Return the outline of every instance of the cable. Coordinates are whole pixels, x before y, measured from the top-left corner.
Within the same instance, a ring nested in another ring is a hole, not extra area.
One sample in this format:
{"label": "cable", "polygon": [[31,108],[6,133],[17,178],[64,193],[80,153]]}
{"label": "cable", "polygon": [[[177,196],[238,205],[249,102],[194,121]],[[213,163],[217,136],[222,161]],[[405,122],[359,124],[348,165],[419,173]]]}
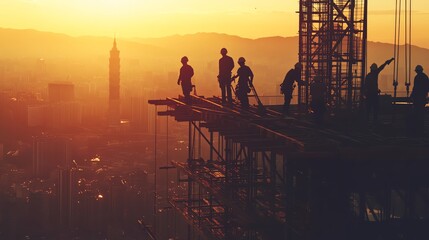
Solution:
{"label": "cable", "polygon": [[409,79],[409,86],[411,81],[412,63],[412,0],[409,0],[409,34],[408,32],[409,36],[408,38],[409,42],[409,51],[408,49],[409,57],[409,76],[408,81]]}
{"label": "cable", "polygon": [[[395,16],[394,33],[394,58],[397,59],[397,35],[398,27],[397,29],[398,21],[398,0],[396,0],[395,5]],[[396,72],[397,60],[396,60],[394,65],[393,72],[393,79],[394,93],[394,97],[396,97],[397,80],[396,76]]]}
{"label": "cable", "polygon": [[157,168],[157,107],[155,104],[155,119],[154,126],[155,130],[154,139],[155,143],[154,141],[154,193],[153,212],[154,221],[153,226],[155,236],[157,233],[157,176],[156,172]]}
{"label": "cable", "polygon": [[411,0],[405,0],[405,53],[406,57],[405,66],[405,78],[406,80],[405,84],[407,93],[407,97],[409,96],[409,92],[411,83],[411,76],[412,70],[411,66],[412,58],[412,44],[411,40],[412,36],[412,4]]}
{"label": "cable", "polygon": [[[170,198],[169,193],[169,151],[169,116],[167,116],[166,119],[166,166],[166,195],[167,205]],[[170,226],[171,228],[170,221],[171,223],[170,216],[170,211],[167,211],[167,229],[169,233],[170,231]],[[171,107],[167,106],[167,112],[171,109],[169,108]],[[176,220],[174,219],[173,219],[174,221]]]}
{"label": "cable", "polygon": [[405,29],[404,38],[404,44],[405,62],[405,84],[407,92],[407,98],[408,96],[409,89],[408,76],[408,36],[408,0],[405,0],[405,9],[404,13],[405,17],[404,31]]}
{"label": "cable", "polygon": [[402,18],[401,20],[402,13],[401,15],[402,9],[402,1],[400,0],[396,0],[395,15],[395,51],[396,57],[395,55],[394,75],[394,95],[396,98],[397,94],[397,88],[399,81],[399,73],[400,53],[400,49],[401,23]]}

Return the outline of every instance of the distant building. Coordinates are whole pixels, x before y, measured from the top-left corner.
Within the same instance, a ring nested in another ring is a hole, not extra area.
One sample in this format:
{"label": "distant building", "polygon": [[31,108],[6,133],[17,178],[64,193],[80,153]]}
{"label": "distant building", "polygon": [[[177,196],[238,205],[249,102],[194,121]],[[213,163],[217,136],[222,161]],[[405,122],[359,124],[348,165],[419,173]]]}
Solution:
{"label": "distant building", "polygon": [[42,136],[33,137],[33,172],[36,177],[45,178],[49,176],[51,172],[55,170],[59,166],[66,167],[66,168],[70,167],[71,163],[72,147],[71,140],[67,138],[58,137]]}
{"label": "distant building", "polygon": [[62,228],[65,229],[69,228],[70,230],[76,223],[77,196],[77,189],[76,168],[58,168],[58,186],[57,193],[59,209],[59,223]]}
{"label": "distant building", "polygon": [[110,52],[109,67],[109,100],[108,119],[109,125],[120,125],[120,58],[119,56],[120,52],[117,48],[116,41],[115,37],[113,44],[113,46]]}
{"label": "distant building", "polygon": [[123,180],[116,177],[110,179],[109,186],[110,187],[109,208],[110,217],[114,222],[119,223],[123,223],[125,220],[125,207],[126,207],[125,203],[126,199],[125,200],[126,194],[126,188]]}
{"label": "distant building", "polygon": [[42,102],[38,102],[27,106],[27,127],[44,127],[57,130],[61,130],[79,127],[82,123],[82,104],[75,100],[75,89],[74,84],[61,82],[48,83],[48,97],[49,101],[48,103]]}
{"label": "distant building", "polygon": [[82,105],[78,102],[59,102],[50,104],[49,108],[49,112],[48,116],[49,118],[48,127],[55,129],[61,129],[79,127],[82,123]]}
{"label": "distant building", "polygon": [[49,83],[48,88],[48,90],[49,102],[53,103],[62,102],[67,102],[74,101],[75,99],[75,95],[74,84],[65,82],[57,82],[55,83]]}
{"label": "distant building", "polygon": [[34,77],[33,81],[35,82],[39,82],[46,81],[47,79],[47,71],[46,62],[44,58],[38,58],[36,64],[34,73]]}
{"label": "distant building", "polygon": [[134,97],[132,98],[131,99],[131,123],[134,127],[143,132],[148,132],[148,108],[147,99],[143,97]]}
{"label": "distant building", "polygon": [[46,105],[29,105],[27,108],[27,126],[30,127],[42,127],[46,126],[47,118],[46,116],[48,111],[48,106]]}
{"label": "distant building", "polygon": [[75,128],[81,126],[82,122],[82,104],[78,102],[74,101],[68,102],[56,102],[48,104],[31,105],[27,106],[27,127],[46,127],[51,129],[60,130]]}

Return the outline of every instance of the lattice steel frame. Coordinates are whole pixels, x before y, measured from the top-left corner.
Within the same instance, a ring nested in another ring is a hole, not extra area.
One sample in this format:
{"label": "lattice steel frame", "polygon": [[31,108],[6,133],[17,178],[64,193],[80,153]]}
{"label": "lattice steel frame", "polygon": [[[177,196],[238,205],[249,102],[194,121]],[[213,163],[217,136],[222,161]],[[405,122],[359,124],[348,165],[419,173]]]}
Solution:
{"label": "lattice steel frame", "polygon": [[[326,93],[326,100],[330,109],[353,109],[359,106],[362,100],[361,91],[365,74],[366,49],[367,35],[367,0],[299,0],[299,61],[302,65],[302,80],[312,82],[315,76],[319,75],[322,76],[327,86]],[[299,104],[307,105],[310,101],[309,86],[301,86],[299,90]]]}
{"label": "lattice steel frame", "polygon": [[[161,116],[174,116],[175,121],[188,123],[188,161],[172,162],[179,171],[178,186],[169,200],[172,206],[180,212],[188,223],[188,239],[199,239],[200,235],[207,239],[290,239],[294,240],[309,239],[374,239],[380,237],[389,239],[399,235],[411,240],[422,235],[426,236],[429,219],[429,186],[428,175],[429,163],[425,157],[428,153],[427,140],[418,144],[404,145],[382,141],[364,150],[362,142],[353,138],[352,143],[358,143],[342,150],[323,143],[330,139],[339,139],[347,141],[342,133],[323,131],[321,135],[305,121],[302,126],[297,120],[287,125],[282,116],[277,122],[273,116],[260,118],[255,107],[250,107],[251,112],[237,111],[237,108],[226,108],[219,104],[220,99],[209,99],[191,95],[193,105],[189,106],[179,99],[151,100],[149,104],[170,106],[172,110],[156,112]],[[200,153],[201,144],[208,144],[209,152]],[[274,112],[268,108],[269,115]]]}

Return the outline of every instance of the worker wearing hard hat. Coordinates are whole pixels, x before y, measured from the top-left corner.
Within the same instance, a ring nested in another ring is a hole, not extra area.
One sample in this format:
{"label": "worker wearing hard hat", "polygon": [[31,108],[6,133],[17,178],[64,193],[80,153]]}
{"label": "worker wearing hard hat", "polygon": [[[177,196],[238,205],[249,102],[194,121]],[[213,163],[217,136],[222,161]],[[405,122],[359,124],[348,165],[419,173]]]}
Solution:
{"label": "worker wearing hard hat", "polygon": [[180,68],[180,72],[177,83],[179,85],[181,84],[184,97],[185,97],[185,102],[189,104],[190,102],[190,94],[192,90],[192,84],[191,79],[194,74],[194,72],[193,68],[189,65],[188,64],[189,59],[185,56],[181,58],[182,67]]}
{"label": "worker wearing hard hat", "polygon": [[286,75],[283,81],[280,85],[280,90],[283,95],[284,93],[284,101],[283,112],[286,116],[289,112],[290,102],[291,102],[295,85],[294,83],[296,82],[300,85],[306,85],[307,83],[301,80],[301,72],[302,66],[299,62],[295,64],[294,68],[289,70]]}
{"label": "worker wearing hard hat", "polygon": [[364,86],[364,93],[366,105],[366,108],[367,120],[369,120],[370,113],[372,110],[373,114],[373,119],[375,123],[378,119],[379,103],[379,96],[380,91],[378,87],[378,78],[381,71],[395,59],[391,58],[379,67],[378,67],[376,63],[373,63],[370,68],[370,72],[367,75],[365,79]]}
{"label": "worker wearing hard hat", "polygon": [[236,93],[241,103],[242,107],[248,107],[249,105],[248,95],[246,94],[250,93],[251,89],[253,85],[253,80],[254,76],[252,71],[249,66],[246,65],[245,62],[246,61],[244,57],[240,57],[238,60],[238,65],[239,63],[240,67],[237,71],[237,74],[232,78],[234,79],[238,77],[239,79],[236,88]]}
{"label": "worker wearing hard hat", "polygon": [[231,83],[232,81],[231,77],[233,68],[234,68],[234,63],[233,59],[229,56],[227,54],[228,52],[226,48],[222,48],[220,52],[222,56],[219,60],[219,72],[218,77],[219,85],[221,89],[222,99],[222,104],[226,103],[226,99],[229,103],[233,103],[232,102]]}
{"label": "worker wearing hard hat", "polygon": [[424,111],[427,100],[427,96],[429,91],[429,79],[427,75],[423,71],[423,67],[420,65],[416,65],[415,71],[417,74],[414,79],[414,83],[412,91],[410,97],[413,103],[414,116],[413,117],[415,124],[411,125],[414,127],[414,133],[422,135],[424,132]]}

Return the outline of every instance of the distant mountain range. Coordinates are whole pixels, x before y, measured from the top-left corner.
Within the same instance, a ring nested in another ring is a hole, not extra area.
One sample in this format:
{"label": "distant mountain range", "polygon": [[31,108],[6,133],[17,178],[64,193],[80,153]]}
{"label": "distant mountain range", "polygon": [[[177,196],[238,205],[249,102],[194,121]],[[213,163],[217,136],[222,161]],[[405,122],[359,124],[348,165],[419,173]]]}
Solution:
{"label": "distant mountain range", "polygon": [[[278,36],[255,39],[250,39],[218,33],[197,33],[186,35],[177,35],[159,38],[143,38],[117,39],[118,47],[121,52],[121,58],[125,60],[123,64],[126,69],[126,59],[139,60],[142,66],[151,72],[159,69],[177,71],[179,60],[183,55],[188,55],[191,64],[201,68],[215,67],[220,56],[219,52],[222,47],[226,47],[235,60],[240,56],[245,57],[251,66],[257,66],[260,71],[266,71],[259,76],[274,78],[278,83],[284,74],[298,60],[298,37],[282,37]],[[67,35],[33,30],[21,30],[0,28],[0,59],[29,59],[33,58],[58,59],[66,59],[85,62],[89,61],[93,62],[102,59],[107,59],[113,42],[113,37],[98,37],[92,36],[72,37]],[[381,63],[393,56],[393,44],[374,42],[368,41],[368,62]],[[427,58],[429,54],[429,49],[413,46],[413,65],[420,64],[429,69]],[[391,70],[386,70],[384,74],[391,74]]]}
{"label": "distant mountain range", "polygon": [[[159,38],[144,38],[118,39],[118,46],[122,51],[123,57],[142,57],[146,55],[153,56],[185,54],[206,58],[211,55],[218,57],[220,48],[225,47],[229,48],[231,53],[235,55],[245,55],[245,56],[269,59],[296,59],[298,48],[298,37],[282,37],[278,36],[253,39],[243,38],[238,36],[216,33],[195,33],[197,34],[177,35]],[[105,55],[109,54],[107,50],[111,48],[113,37],[98,37],[92,36],[72,37],[68,35],[27,29],[23,30],[0,28],[0,58],[20,58],[43,57],[47,58],[70,57],[86,58],[84,56]],[[369,41],[369,61],[372,57],[376,61],[378,56],[387,58],[393,54],[393,44],[374,42]],[[421,61],[420,57],[429,53],[429,49],[417,47],[413,47],[414,57],[416,62]]]}

